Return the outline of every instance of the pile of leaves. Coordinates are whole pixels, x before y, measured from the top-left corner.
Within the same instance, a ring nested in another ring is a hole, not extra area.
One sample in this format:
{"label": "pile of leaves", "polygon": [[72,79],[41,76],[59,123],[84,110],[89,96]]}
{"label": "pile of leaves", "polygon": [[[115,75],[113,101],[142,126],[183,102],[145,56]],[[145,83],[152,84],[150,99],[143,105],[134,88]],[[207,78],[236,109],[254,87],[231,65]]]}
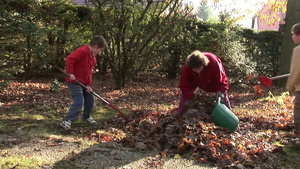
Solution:
{"label": "pile of leaves", "polygon": [[[215,105],[215,97],[208,95],[201,95],[193,103],[182,117],[178,118],[176,115],[176,107],[165,111],[145,111],[142,109],[133,111],[124,117],[112,117],[104,121],[103,126],[110,127],[115,127],[121,129],[128,134],[122,139],[116,140],[124,146],[140,150],[154,149],[162,152],[162,156],[188,155],[193,157],[201,163],[213,163],[222,166],[234,166],[241,165],[248,167],[262,166],[268,168],[272,168],[276,166],[273,160],[274,156],[280,156],[284,154],[283,148],[274,144],[277,142],[284,144],[288,143],[295,134],[291,131],[294,127],[292,121],[292,115],[290,111],[293,107],[292,102],[293,97],[288,97],[284,95],[280,98],[270,97],[265,100],[260,100],[264,103],[256,106],[261,106],[259,111],[247,111],[235,112],[240,121],[238,127],[234,133],[221,126],[216,126],[211,120],[210,115]],[[279,132],[283,130],[291,133],[283,137]],[[254,100],[252,104],[255,106],[258,102]],[[284,102],[277,101],[281,99]]]}

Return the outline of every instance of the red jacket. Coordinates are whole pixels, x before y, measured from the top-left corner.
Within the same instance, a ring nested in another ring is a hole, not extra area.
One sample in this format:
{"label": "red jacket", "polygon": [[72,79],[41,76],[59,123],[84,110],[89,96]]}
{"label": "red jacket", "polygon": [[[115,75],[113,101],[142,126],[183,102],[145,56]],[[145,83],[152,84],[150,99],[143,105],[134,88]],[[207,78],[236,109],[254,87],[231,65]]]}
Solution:
{"label": "red jacket", "polygon": [[[93,53],[92,54],[88,46],[85,45],[85,46],[80,47],[69,55],[68,55],[66,59],[66,63],[67,73],[70,74],[74,74],[75,78],[80,82],[85,85],[91,86],[92,82],[92,76],[93,68],[96,63],[96,59]],[[70,80],[70,78],[68,77],[66,77],[66,82],[75,83],[77,82]]]}
{"label": "red jacket", "polygon": [[220,59],[215,55],[211,53],[207,53],[203,52],[203,53],[209,60],[209,64],[206,66],[204,68],[200,73],[200,75],[193,71],[191,67],[190,69],[185,62],[184,66],[183,66],[180,78],[179,87],[182,93],[182,97],[186,100],[191,99],[194,97],[194,93],[197,87],[198,87],[205,91],[210,92],[224,91],[228,90],[228,81],[224,68]]}

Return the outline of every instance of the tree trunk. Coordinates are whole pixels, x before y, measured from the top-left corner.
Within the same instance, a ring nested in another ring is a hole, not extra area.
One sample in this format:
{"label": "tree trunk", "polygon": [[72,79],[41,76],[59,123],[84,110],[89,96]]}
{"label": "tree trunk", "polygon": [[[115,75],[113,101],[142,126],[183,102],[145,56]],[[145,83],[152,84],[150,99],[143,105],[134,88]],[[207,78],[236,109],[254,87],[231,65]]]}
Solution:
{"label": "tree trunk", "polygon": [[31,33],[29,33],[26,38],[26,42],[27,52],[24,53],[24,70],[26,74],[27,74],[31,73],[31,69],[32,55],[31,50],[32,52],[31,43]]}
{"label": "tree trunk", "polygon": [[100,55],[98,55],[96,56],[97,60],[97,65],[96,63],[97,69],[98,69],[100,74],[103,75],[105,75],[108,71],[108,63],[106,58]]}
{"label": "tree trunk", "polygon": [[[283,33],[283,39],[282,50],[280,66],[280,74],[283,74],[291,72],[290,71],[290,65],[293,49],[296,45],[294,43],[292,39],[291,29],[293,25],[299,22],[300,22],[300,10],[299,12],[300,6],[300,1],[298,0],[288,0],[287,6],[287,10],[286,14],[285,23],[284,25],[280,25],[280,29]],[[282,79],[280,82],[281,87],[282,86],[285,86],[285,84],[287,80],[286,79]]]}
{"label": "tree trunk", "polygon": [[177,77],[178,69],[180,60],[181,50],[180,52],[180,47],[174,47],[173,51],[171,51],[171,55],[172,55],[170,58],[167,71],[168,74],[167,75],[168,79],[175,79]]}
{"label": "tree trunk", "polygon": [[126,83],[126,77],[127,76],[123,75],[123,73],[119,71],[117,72],[116,73],[113,77],[116,85],[116,89],[121,89],[125,87]]}

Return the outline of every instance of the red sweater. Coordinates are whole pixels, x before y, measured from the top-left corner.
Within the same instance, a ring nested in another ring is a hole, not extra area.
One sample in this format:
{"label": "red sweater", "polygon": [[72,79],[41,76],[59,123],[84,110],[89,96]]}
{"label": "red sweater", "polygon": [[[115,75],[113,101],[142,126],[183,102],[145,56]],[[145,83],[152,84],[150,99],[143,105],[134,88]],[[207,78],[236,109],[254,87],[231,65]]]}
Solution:
{"label": "red sweater", "polygon": [[184,64],[181,74],[180,78],[179,87],[182,93],[182,97],[186,100],[191,99],[194,97],[194,93],[197,87],[198,87],[205,91],[210,92],[224,91],[228,90],[228,81],[224,68],[220,59],[215,55],[211,53],[207,53],[203,52],[203,53],[209,60],[209,64],[206,66],[204,68],[200,73],[200,75],[193,71],[192,68],[188,68],[187,63]]}
{"label": "red sweater", "polygon": [[[89,47],[85,45],[85,46],[80,47],[69,55],[66,59],[66,63],[67,73],[72,74],[74,74],[75,78],[80,82],[85,85],[91,86],[92,82],[92,76],[93,68],[96,63],[96,59],[93,53],[91,53]],[[68,77],[66,77],[66,82],[75,83],[77,82],[70,80],[70,78]]]}

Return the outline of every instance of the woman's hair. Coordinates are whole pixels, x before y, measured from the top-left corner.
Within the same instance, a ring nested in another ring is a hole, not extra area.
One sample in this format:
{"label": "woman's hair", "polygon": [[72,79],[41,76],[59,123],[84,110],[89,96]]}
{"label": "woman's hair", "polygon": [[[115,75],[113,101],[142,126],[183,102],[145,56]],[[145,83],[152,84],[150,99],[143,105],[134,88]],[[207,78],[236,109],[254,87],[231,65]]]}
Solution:
{"label": "woman's hair", "polygon": [[291,32],[297,35],[299,35],[300,33],[300,23],[296,23],[298,24],[295,24],[292,28]]}
{"label": "woman's hair", "polygon": [[99,49],[100,48],[105,48],[107,45],[106,41],[103,37],[99,35],[94,35],[89,44],[91,46],[97,45]]}
{"label": "woman's hair", "polygon": [[191,68],[198,68],[202,66],[204,67],[208,65],[209,61],[207,57],[198,50],[197,50],[193,52],[187,57],[186,63],[187,61],[187,66]]}

